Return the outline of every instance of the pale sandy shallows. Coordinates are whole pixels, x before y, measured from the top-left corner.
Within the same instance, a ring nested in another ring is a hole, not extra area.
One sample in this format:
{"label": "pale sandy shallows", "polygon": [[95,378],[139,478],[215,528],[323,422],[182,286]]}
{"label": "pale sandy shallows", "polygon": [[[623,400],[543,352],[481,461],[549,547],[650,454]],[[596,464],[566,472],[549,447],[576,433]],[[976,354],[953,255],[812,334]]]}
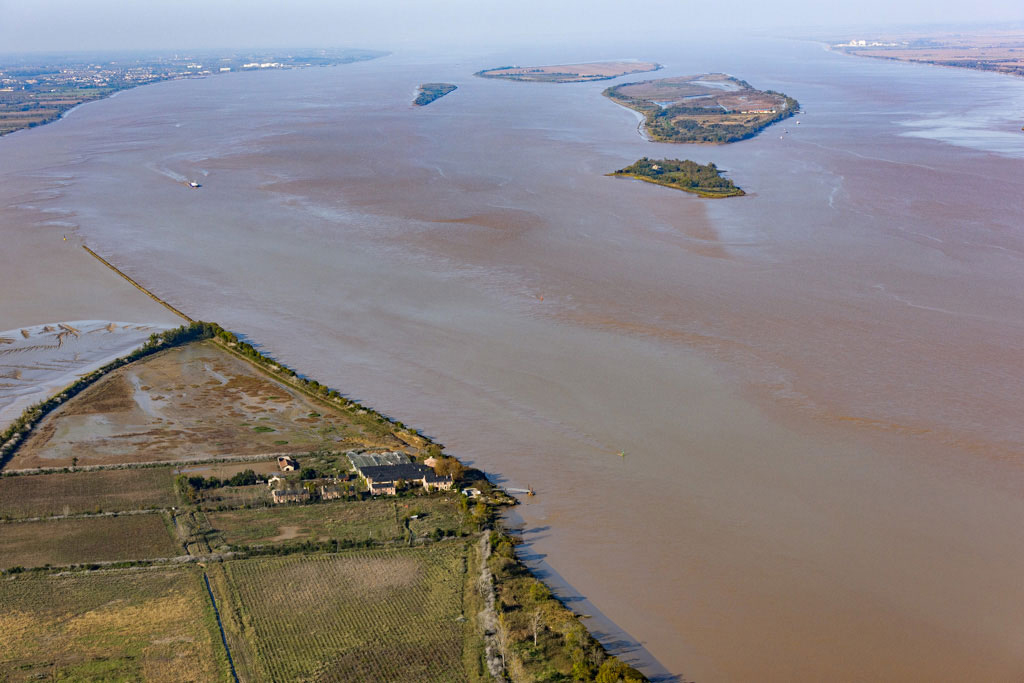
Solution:
{"label": "pale sandy shallows", "polygon": [[4,428],[27,407],[46,398],[79,377],[92,371],[140,346],[150,335],[169,328],[166,324],[80,320],[31,326],[0,332],[0,428]]}

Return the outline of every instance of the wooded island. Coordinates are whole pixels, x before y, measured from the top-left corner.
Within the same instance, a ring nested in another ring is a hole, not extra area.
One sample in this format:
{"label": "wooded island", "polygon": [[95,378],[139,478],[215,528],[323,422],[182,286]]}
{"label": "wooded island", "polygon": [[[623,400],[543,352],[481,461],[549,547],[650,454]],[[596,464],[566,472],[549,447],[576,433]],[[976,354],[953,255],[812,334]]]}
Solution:
{"label": "wooded island", "polygon": [[633,164],[610,174],[614,176],[626,176],[696,194],[708,198],[720,198],[745,195],[744,191],[735,185],[733,181],[722,176],[720,170],[712,163],[701,165],[691,160],[664,159],[654,160],[644,157]]}
{"label": "wooded island", "polygon": [[419,86],[418,90],[418,94],[413,103],[415,106],[425,106],[457,89],[456,85],[448,83],[426,83]]}

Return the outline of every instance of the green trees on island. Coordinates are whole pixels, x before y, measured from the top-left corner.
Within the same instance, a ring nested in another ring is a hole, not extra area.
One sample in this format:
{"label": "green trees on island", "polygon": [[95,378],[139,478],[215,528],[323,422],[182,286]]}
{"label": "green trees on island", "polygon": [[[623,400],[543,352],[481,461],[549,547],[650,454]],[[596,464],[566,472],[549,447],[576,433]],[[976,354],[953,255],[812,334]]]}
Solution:
{"label": "green trees on island", "polygon": [[702,165],[690,160],[665,159],[655,160],[645,157],[632,164],[609,175],[627,176],[697,194],[704,197],[715,198],[745,195],[744,191],[735,185],[732,180],[724,177],[714,163]]}
{"label": "green trees on island", "polygon": [[448,83],[426,83],[419,86],[419,92],[413,103],[415,106],[425,106],[457,89],[456,85]]}

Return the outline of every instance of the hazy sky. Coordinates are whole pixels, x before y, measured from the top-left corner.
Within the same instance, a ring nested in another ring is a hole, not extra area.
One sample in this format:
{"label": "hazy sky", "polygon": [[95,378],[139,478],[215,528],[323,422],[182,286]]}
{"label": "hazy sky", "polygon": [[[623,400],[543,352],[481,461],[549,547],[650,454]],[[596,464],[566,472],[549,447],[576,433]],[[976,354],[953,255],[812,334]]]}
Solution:
{"label": "hazy sky", "polygon": [[735,28],[744,31],[823,27],[880,26],[911,23],[983,22],[1024,22],[1024,0],[837,0],[734,0],[725,3],[702,0],[458,0],[129,0],[0,0],[0,52],[200,48],[220,47],[343,46],[391,49],[402,46],[453,43],[460,45],[501,45],[523,42],[650,37],[654,39]]}

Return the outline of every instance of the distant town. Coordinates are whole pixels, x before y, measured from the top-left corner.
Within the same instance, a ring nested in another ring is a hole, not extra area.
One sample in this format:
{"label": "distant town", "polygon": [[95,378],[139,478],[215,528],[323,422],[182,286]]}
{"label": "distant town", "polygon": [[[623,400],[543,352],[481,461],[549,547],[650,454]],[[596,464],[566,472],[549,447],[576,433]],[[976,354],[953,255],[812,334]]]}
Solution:
{"label": "distant town", "polygon": [[845,40],[848,36],[827,41],[832,49],[854,55],[874,58],[998,72],[1018,76],[1024,76],[1024,33],[1020,29],[1007,29],[997,30],[960,31],[925,33],[907,33],[878,36],[868,39],[857,37]]}
{"label": "distant town", "polygon": [[284,54],[274,53],[235,53],[229,52],[205,54],[181,53],[166,55],[123,54],[119,55],[42,55],[0,58],[0,135],[50,122],[71,108],[85,102],[102,98],[121,90],[153,82],[183,78],[205,77],[239,71],[300,68],[343,64],[385,56],[386,52],[354,49],[314,50]]}

